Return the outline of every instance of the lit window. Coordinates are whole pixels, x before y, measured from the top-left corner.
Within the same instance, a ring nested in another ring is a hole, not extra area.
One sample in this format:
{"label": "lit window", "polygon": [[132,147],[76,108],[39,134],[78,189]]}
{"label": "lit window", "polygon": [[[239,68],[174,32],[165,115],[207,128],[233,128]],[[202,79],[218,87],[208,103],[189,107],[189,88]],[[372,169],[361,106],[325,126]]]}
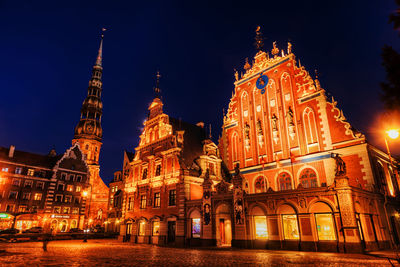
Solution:
{"label": "lit window", "polygon": [[333,219],[332,214],[315,214],[316,224],[319,240],[336,240],[335,232],[335,228]]}
{"label": "lit window", "polygon": [[160,222],[158,221],[154,221],[153,224],[153,236],[158,236],[159,234],[160,226]]}
{"label": "lit window", "polygon": [[73,185],[67,185],[67,191],[68,191],[72,192],[73,190]]}
{"label": "lit window", "polygon": [[266,216],[254,216],[255,228],[255,235],[256,239],[267,239],[268,237],[267,227]]}
{"label": "lit window", "polygon": [[42,199],[42,193],[35,193],[34,196],[34,200],[39,201]]}
{"label": "lit window", "polygon": [[34,174],[34,169],[28,169],[27,175],[29,176],[33,176]]}
{"label": "lit window", "polygon": [[17,174],[21,174],[22,172],[22,168],[20,167],[16,167],[15,172]]}
{"label": "lit window", "polygon": [[72,210],[72,214],[78,214],[79,212],[79,208],[74,207]]}
{"label": "lit window", "polygon": [[8,172],[8,168],[2,168],[3,173],[4,172]]}
{"label": "lit window", "polygon": [[145,209],[146,207],[146,195],[141,195],[140,202],[140,207],[141,209]]}
{"label": "lit window", "polygon": [[287,239],[299,239],[299,232],[297,219],[297,215],[282,215],[283,228],[284,232],[284,238]]}
{"label": "lit window", "polygon": [[81,186],[76,186],[76,192],[80,192],[81,190]]}
{"label": "lit window", "polygon": [[169,193],[169,206],[175,206],[176,204],[176,190],[170,190]]}
{"label": "lit window", "polygon": [[65,214],[69,214],[70,212],[70,207],[64,207],[63,210],[64,215]]}
{"label": "lit window", "polygon": [[192,237],[195,238],[200,238],[201,232],[201,222],[200,218],[193,218],[192,221]]}
{"label": "lit window", "polygon": [[160,207],[160,192],[158,192],[154,194],[154,207]]}
{"label": "lit window", "polygon": [[146,223],[145,221],[141,221],[139,224],[139,234],[140,236],[144,236],[145,234],[145,229]]}
{"label": "lit window", "polygon": [[27,206],[25,205],[20,205],[18,209],[18,212],[26,212],[27,210]]}

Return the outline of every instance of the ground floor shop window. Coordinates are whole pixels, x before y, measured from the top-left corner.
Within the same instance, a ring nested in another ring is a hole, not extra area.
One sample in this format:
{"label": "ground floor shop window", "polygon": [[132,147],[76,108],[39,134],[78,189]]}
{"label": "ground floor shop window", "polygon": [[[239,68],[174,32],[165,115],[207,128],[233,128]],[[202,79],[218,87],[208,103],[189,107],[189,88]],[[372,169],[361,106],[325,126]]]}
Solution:
{"label": "ground floor shop window", "polygon": [[72,220],[71,223],[71,227],[69,228],[77,228],[77,221],[76,220]]}
{"label": "ground floor shop window", "polygon": [[335,229],[334,222],[332,214],[315,214],[316,225],[318,234],[318,238],[323,241],[326,240],[336,240]]}
{"label": "ground floor shop window", "polygon": [[153,236],[158,236],[160,233],[160,222],[158,221],[154,221],[153,224]]}
{"label": "ground floor shop window", "polygon": [[201,234],[201,222],[200,218],[193,218],[192,221],[192,237],[195,238],[200,238]]}
{"label": "ground floor shop window", "polygon": [[297,219],[297,215],[282,215],[282,219],[284,234],[284,238],[287,239],[299,239],[299,231]]}
{"label": "ground floor shop window", "polygon": [[145,234],[145,229],[146,223],[143,221],[142,220],[139,224],[139,236],[144,236]]}
{"label": "ground floor shop window", "polygon": [[59,230],[62,232],[66,232],[68,223],[66,220],[62,220],[60,224],[59,225]]}
{"label": "ground floor shop window", "polygon": [[266,239],[268,238],[267,225],[266,216],[254,216],[255,228],[255,235],[256,239]]}

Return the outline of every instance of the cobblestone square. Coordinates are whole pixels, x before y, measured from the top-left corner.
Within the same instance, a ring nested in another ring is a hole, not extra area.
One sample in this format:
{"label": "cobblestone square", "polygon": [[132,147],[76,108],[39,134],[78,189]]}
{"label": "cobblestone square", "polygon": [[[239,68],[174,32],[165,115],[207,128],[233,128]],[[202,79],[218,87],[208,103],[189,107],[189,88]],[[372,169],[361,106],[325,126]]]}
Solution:
{"label": "cobblestone square", "polygon": [[49,243],[47,252],[43,251],[41,242],[13,243],[5,244],[6,252],[0,254],[1,266],[347,266],[391,266],[389,260],[366,255],[285,251],[234,249],[186,249],[127,243],[121,243],[114,240],[89,240],[86,244],[80,240],[71,240],[67,241],[53,241]]}

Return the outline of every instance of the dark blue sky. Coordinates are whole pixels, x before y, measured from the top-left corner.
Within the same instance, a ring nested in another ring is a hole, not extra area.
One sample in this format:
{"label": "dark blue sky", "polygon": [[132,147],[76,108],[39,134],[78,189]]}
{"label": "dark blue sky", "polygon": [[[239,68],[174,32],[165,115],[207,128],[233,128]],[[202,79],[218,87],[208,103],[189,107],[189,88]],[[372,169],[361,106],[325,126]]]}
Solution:
{"label": "dark blue sky", "polygon": [[121,168],[123,149],[134,150],[149,104],[152,99],[155,73],[159,69],[162,75],[161,86],[165,111],[170,115],[194,123],[201,121],[212,124],[215,140],[219,134],[222,123],[222,109],[227,107],[233,88],[233,68],[242,69],[246,57],[252,58],[256,52],[253,47],[255,26],[260,24],[266,39],[266,49],[270,50],[274,40],[281,47],[286,47],[286,41],[291,40],[294,52],[311,73],[318,68],[322,87],[333,95],[351,123],[370,137],[377,145],[382,145],[381,140],[374,140],[372,128],[373,117],[383,108],[379,100],[379,83],[386,77],[380,60],[381,47],[386,43],[400,49],[399,37],[388,23],[388,16],[396,8],[393,0],[345,1],[109,1],[63,1],[64,5],[59,5],[60,1],[0,1],[0,82],[1,94],[0,117],[0,146],[15,144],[18,149],[46,154],[54,144],[60,154],[70,145],[74,129],[79,119],[81,105],[87,93],[87,86],[98,49],[100,30],[103,26],[108,29],[105,35],[103,55],[103,96],[104,110],[102,122],[104,136],[101,157],[101,176],[107,182],[112,179],[113,172]]}

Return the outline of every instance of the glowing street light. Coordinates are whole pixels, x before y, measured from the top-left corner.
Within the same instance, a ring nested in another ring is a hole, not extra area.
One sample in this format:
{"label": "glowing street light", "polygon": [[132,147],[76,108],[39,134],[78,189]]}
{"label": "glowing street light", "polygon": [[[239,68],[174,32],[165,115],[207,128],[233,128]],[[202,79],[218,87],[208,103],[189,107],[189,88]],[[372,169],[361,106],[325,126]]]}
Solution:
{"label": "glowing street light", "polygon": [[82,195],[85,197],[89,194],[88,193],[87,191],[83,191]]}
{"label": "glowing street light", "polygon": [[392,139],[396,139],[398,138],[400,134],[400,130],[398,129],[392,129],[387,131],[386,130],[387,135]]}

